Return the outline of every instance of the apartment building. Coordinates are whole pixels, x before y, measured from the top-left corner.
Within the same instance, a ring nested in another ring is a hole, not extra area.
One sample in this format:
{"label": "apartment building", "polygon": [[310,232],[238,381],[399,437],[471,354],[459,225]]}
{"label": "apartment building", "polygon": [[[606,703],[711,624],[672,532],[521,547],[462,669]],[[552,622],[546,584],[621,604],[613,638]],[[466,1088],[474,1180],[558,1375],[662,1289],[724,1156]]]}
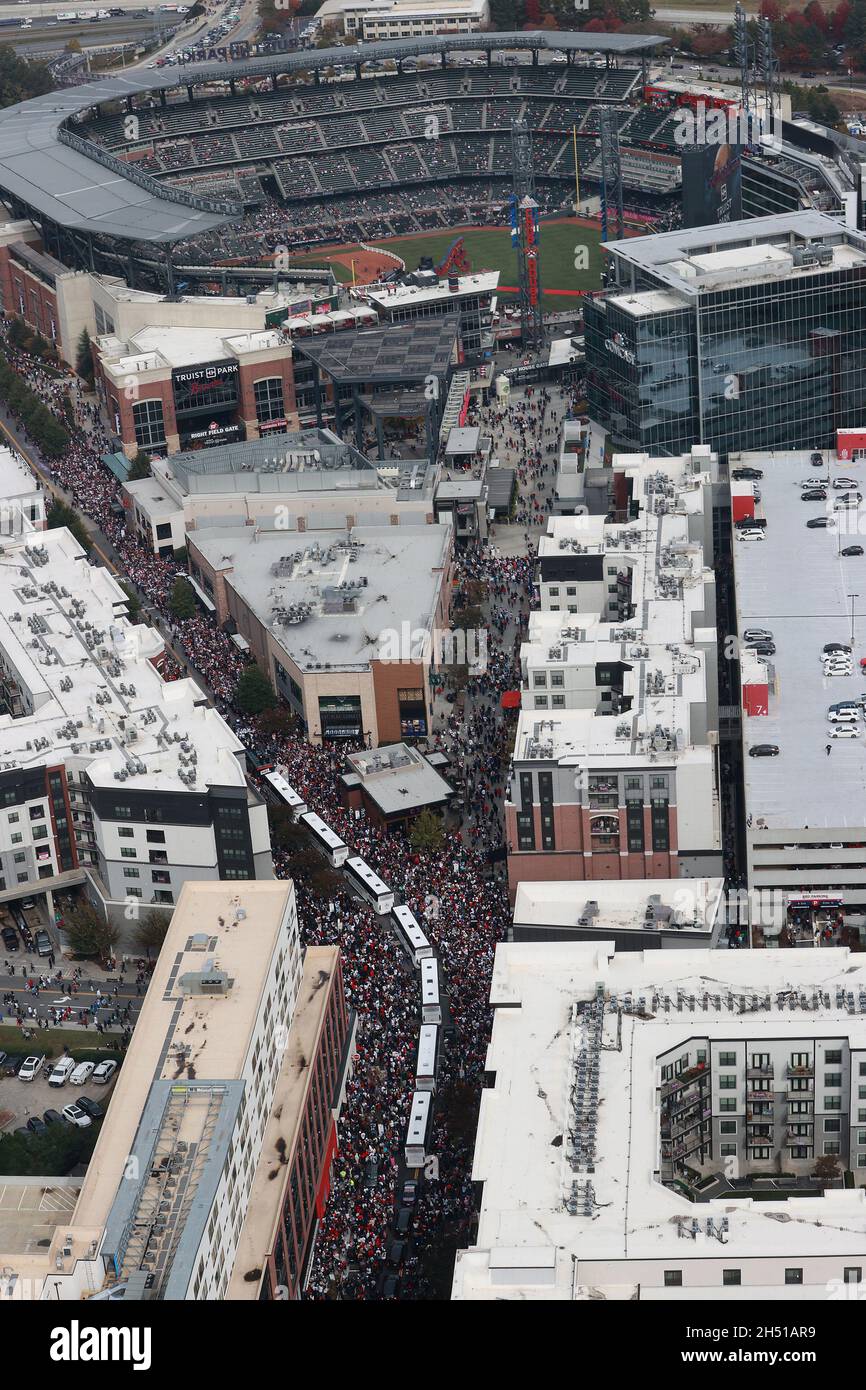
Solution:
{"label": "apartment building", "polygon": [[92,566],[70,532],[59,528],[5,545],[0,562],[0,694],[5,712],[0,717],[0,901],[82,883],[97,906],[123,924],[129,902],[173,906],[186,879],[249,879],[273,876],[266,806],[246,784],[243,745],[191,679],[166,682],[160,672],[165,647],[156,629],[130,624],[127,615],[128,596],[106,568]]}
{"label": "apartment building", "polygon": [[[854,737],[838,738],[830,707],[848,700],[858,710],[863,688],[861,660],[866,591],[858,578],[866,519],[856,503],[856,491],[866,494],[866,466],[862,460],[824,451],[820,468],[812,462],[812,449],[735,455],[731,465],[751,467],[763,474],[754,484],[761,496],[754,510],[765,526],[761,543],[733,542],[737,633],[741,636],[758,628],[770,633],[773,649],[765,654],[740,650],[741,716],[740,728],[745,806],[745,842],[749,885],[760,902],[757,925],[767,945],[790,939],[812,943],[813,933],[839,941],[839,929],[860,935],[866,925],[866,811],[862,794],[866,760],[860,715],[853,720]],[[851,669],[828,673],[822,664],[827,644],[852,648]],[[802,502],[802,483],[815,474],[826,480],[825,500]],[[856,486],[834,486],[845,477]]]}
{"label": "apartment building", "polygon": [[699,448],[677,460],[616,455],[611,478],[611,514],[552,517],[539,545],[538,580],[539,610],[531,614],[527,641],[521,646],[522,700],[505,806],[511,891],[522,881],[707,877],[720,872],[717,659],[712,532],[713,455]]}
{"label": "apartment building", "polygon": [[846,1284],[862,1284],[866,1266],[866,1126],[866,971],[846,949],[808,949],[780,958],[743,951],[616,951],[612,942],[501,943],[496,950],[491,996],[494,1018],[471,1175],[480,1188],[480,1215],[475,1243],[457,1254],[452,1297],[464,1300],[649,1300],[840,1299]]}

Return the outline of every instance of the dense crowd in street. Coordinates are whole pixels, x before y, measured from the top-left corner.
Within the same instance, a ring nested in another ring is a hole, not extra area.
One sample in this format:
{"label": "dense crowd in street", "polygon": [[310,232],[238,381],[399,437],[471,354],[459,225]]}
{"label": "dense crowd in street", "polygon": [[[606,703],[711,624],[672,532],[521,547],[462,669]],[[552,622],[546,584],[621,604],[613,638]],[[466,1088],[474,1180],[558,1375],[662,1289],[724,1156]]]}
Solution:
{"label": "dense crowd in street", "polygon": [[[446,824],[439,847],[414,851],[405,835],[379,828],[341,806],[337,785],[347,748],[314,747],[300,737],[266,732],[260,721],[244,721],[232,708],[232,695],[243,661],[228,637],[204,614],[178,623],[168,608],[177,565],[144,551],[118,514],[119,485],[98,460],[109,446],[72,379],[56,379],[19,354],[16,367],[60,414],[67,394],[74,423],[72,448],[50,469],[53,480],[98,527],[151,610],[159,613],[179,657],[202,675],[241,738],[284,768],[290,782],[417,914],[439,957],[445,1014],[432,1147],[439,1165],[437,1179],[422,1182],[415,1214],[413,1247],[401,1272],[401,1297],[440,1295],[427,1254],[471,1239],[471,1137],[490,1027],[488,997],[495,946],[507,929],[509,913],[502,858],[502,809],[508,760],[508,726],[501,708],[502,693],[519,686],[519,646],[532,594],[534,543],[527,532],[525,553],[506,556],[491,544],[470,547],[458,558],[454,605],[479,607],[487,639],[486,662],[460,683],[446,667],[440,674],[452,702],[439,695],[430,746],[447,752],[455,775],[462,778],[463,811]],[[420,1013],[419,979],[387,925],[348,893],[340,877],[329,873],[326,891],[309,857],[275,836],[274,863],[277,874],[295,879],[304,942],[340,944],[349,1006],[357,1015],[357,1052],[341,1115],[331,1194],[317,1240],[309,1292],[315,1297],[370,1298],[379,1294],[395,1208],[416,1059]],[[520,506],[531,482],[541,488],[565,398],[531,390],[508,406],[490,406],[484,424],[521,461]],[[82,1021],[109,1019],[121,1006],[112,999],[82,1012]],[[78,1015],[72,999],[60,1015]]]}

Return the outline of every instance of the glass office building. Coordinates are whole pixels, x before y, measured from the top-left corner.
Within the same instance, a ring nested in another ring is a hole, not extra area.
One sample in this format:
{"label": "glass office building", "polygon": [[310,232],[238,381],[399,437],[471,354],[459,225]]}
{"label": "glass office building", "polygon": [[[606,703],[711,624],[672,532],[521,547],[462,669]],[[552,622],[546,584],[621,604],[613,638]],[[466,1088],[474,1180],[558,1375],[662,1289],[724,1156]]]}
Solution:
{"label": "glass office building", "polygon": [[833,447],[837,428],[866,425],[866,237],[819,213],[800,212],[611,243],[612,283],[606,293],[584,304],[589,413],[612,433],[614,446],[673,456],[687,451],[695,441],[707,444],[721,456],[752,449]]}

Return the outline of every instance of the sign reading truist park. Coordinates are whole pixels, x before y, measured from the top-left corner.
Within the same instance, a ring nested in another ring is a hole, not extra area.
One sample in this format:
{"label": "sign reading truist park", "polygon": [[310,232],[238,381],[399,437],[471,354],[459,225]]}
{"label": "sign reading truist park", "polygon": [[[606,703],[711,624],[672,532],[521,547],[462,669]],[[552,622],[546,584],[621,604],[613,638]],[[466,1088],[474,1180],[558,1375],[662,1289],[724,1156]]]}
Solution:
{"label": "sign reading truist park", "polygon": [[211,411],[215,409],[232,407],[237,404],[239,384],[239,370],[237,361],[229,360],[200,365],[192,368],[173,368],[172,373],[172,383],[176,415],[180,415]]}

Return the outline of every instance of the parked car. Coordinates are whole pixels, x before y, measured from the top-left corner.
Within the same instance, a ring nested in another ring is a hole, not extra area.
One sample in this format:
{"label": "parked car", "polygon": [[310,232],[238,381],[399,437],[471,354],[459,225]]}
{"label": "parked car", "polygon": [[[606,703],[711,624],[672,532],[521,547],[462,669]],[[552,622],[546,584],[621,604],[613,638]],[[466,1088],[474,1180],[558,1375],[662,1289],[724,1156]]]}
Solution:
{"label": "parked car", "polygon": [[25,897],[20,904],[22,910],[30,910],[36,908],[36,901],[31,897]]}
{"label": "parked car", "polygon": [[399,1291],[401,1282],[399,1276],[393,1273],[387,1273],[382,1281],[381,1290],[383,1298],[391,1298],[395,1297]]}
{"label": "parked car", "polygon": [[750,528],[738,531],[737,535],[737,539],[742,542],[752,542],[763,541],[765,538],[763,529]]}
{"label": "parked car", "polygon": [[73,1056],[63,1056],[55,1064],[48,1078],[48,1084],[52,1087],[60,1087],[69,1081],[75,1070],[76,1065]]}
{"label": "parked car", "polygon": [[836,642],[832,642],[825,645],[822,650],[823,654],[838,652],[850,654],[852,650],[851,646],[846,644]]}
{"label": "parked car", "polygon": [[860,545],[856,544],[843,548],[840,554],[844,557],[862,556],[864,553],[864,547]]}
{"label": "parked car", "polygon": [[411,1229],[414,1217],[413,1210],[407,1207],[402,1207],[399,1211],[395,1223],[395,1228],[398,1234],[403,1235],[407,1235]]}
{"label": "parked car", "polygon": [[828,737],[831,739],[854,739],[860,737],[860,727],[849,724],[843,724],[841,725],[832,725],[828,731]]}
{"label": "parked car", "polygon": [[27,1121],[27,1128],[34,1134],[40,1135],[46,1133],[48,1127],[42,1117],[38,1116],[31,1116]]}
{"label": "parked car", "polygon": [[807,528],[812,529],[818,529],[831,528],[835,524],[831,518],[825,517],[817,517],[809,520],[806,524]]}
{"label": "parked car", "polygon": [[16,952],[19,948],[19,935],[15,928],[10,926],[4,926],[1,933],[4,945],[7,952]]}
{"label": "parked car", "polygon": [[23,1081],[30,1082],[34,1080],[40,1073],[44,1065],[46,1060],[44,1055],[32,1055],[25,1058],[18,1072],[18,1078]]}
{"label": "parked car", "polygon": [[88,1097],[82,1096],[77,1104],[80,1109],[88,1116],[90,1120],[97,1120],[104,1117],[105,1112],[102,1106]]}
{"label": "parked car", "polygon": [[52,946],[50,937],[47,931],[43,929],[38,929],[34,936],[34,942],[37,953],[40,957],[48,957],[52,952]]}
{"label": "parked car", "polygon": [[852,490],[857,490],[858,484],[856,480],[845,477],[836,477],[833,481],[832,485],[834,490],[841,490],[845,491]]}
{"label": "parked car", "polygon": [[838,724],[857,724],[859,720],[859,709],[855,706],[846,706],[841,708],[835,708],[831,707],[828,711],[828,719],[831,723]]}
{"label": "parked car", "polygon": [[49,1108],[43,1113],[43,1118],[47,1126],[53,1125],[61,1122],[63,1117],[59,1111]]}
{"label": "parked car", "polygon": [[801,494],[801,501],[821,501],[826,500],[827,494],[823,488],[813,488],[805,491]]}
{"label": "parked car", "polygon": [[69,1104],[62,1109],[62,1116],[65,1121],[71,1125],[82,1128],[87,1127],[92,1123],[91,1119],[80,1106],[73,1104]]}
{"label": "parked car", "polygon": [[747,644],[753,641],[773,641],[773,632],[763,628],[746,628],[742,635],[742,641]]}
{"label": "parked car", "polygon": [[399,1269],[404,1262],[408,1247],[406,1240],[394,1239],[389,1244],[387,1254],[388,1263],[395,1269]]}
{"label": "parked car", "polygon": [[754,757],[777,756],[780,750],[777,745],[766,743],[753,745],[749,749],[749,756]]}
{"label": "parked car", "polygon": [[107,1059],[96,1066],[91,1079],[96,1084],[106,1084],[110,1081],[117,1069],[118,1064],[115,1060]]}
{"label": "parked car", "polygon": [[91,1077],[95,1068],[95,1064],[91,1061],[84,1061],[75,1066],[69,1077],[70,1085],[77,1086],[85,1084]]}

